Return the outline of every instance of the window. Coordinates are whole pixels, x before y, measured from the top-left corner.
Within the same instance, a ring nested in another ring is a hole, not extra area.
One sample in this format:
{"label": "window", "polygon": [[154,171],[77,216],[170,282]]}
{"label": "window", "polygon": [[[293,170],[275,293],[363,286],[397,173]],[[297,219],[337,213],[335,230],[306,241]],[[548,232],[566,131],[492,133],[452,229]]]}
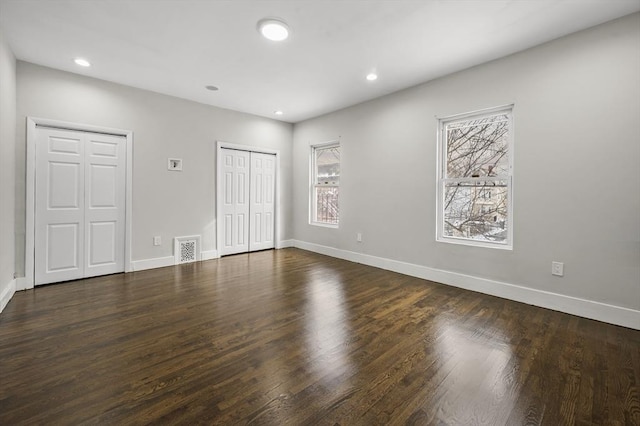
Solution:
{"label": "window", "polygon": [[439,120],[438,157],[438,185],[437,240],[441,241],[500,248],[512,249],[512,147],[513,131],[512,106],[508,106],[445,118]]}
{"label": "window", "polygon": [[339,222],[339,203],[340,157],[340,146],[336,143],[312,146],[312,173],[311,192],[310,196],[311,202],[311,223],[337,227]]}

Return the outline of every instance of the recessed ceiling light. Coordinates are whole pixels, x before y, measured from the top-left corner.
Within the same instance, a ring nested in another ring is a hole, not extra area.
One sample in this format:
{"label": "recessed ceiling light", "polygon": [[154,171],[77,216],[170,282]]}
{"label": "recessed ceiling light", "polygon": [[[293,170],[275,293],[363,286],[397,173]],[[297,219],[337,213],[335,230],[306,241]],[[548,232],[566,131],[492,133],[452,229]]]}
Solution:
{"label": "recessed ceiling light", "polygon": [[73,61],[78,65],[84,67],[90,67],[91,65],[89,61],[85,59],[81,58],[77,58]]}
{"label": "recessed ceiling light", "polygon": [[283,115],[283,111],[279,110],[277,110],[273,112],[275,113],[273,114],[278,115]]}
{"label": "recessed ceiling light", "polygon": [[289,34],[289,29],[287,25],[284,21],[278,19],[268,18],[269,19],[264,19],[258,22],[258,29],[261,34],[266,38],[273,41],[282,41],[288,38]]}
{"label": "recessed ceiling light", "polygon": [[205,86],[206,89],[212,91],[217,91],[220,89],[217,87],[212,85],[209,85]]}
{"label": "recessed ceiling light", "polygon": [[373,73],[369,73],[366,77],[367,80],[370,81],[374,81],[378,78],[377,74]]}

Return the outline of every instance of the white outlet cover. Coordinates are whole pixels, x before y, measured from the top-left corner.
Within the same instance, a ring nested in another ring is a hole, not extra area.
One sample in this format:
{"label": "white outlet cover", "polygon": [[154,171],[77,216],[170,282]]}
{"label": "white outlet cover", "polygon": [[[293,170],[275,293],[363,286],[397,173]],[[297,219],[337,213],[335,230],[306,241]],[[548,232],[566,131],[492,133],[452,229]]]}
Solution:
{"label": "white outlet cover", "polygon": [[552,275],[561,276],[563,276],[564,263],[560,262],[554,262],[556,261],[552,262]]}

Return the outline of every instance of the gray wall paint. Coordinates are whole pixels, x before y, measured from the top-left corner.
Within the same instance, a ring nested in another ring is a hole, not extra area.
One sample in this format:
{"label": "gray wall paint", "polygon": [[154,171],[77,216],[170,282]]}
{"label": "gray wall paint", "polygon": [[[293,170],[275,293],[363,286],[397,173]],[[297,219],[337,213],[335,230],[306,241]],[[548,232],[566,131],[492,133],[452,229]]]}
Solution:
{"label": "gray wall paint", "polygon": [[[202,235],[202,250],[215,250],[215,141],[220,140],[227,142],[261,147],[281,151],[281,188],[283,239],[292,238],[292,233],[287,224],[291,223],[291,156],[292,124],[218,108],[66,72],[59,71],[19,61],[17,67],[18,104],[17,109],[19,152],[17,163],[18,225],[19,242],[17,261],[19,272],[24,273],[23,249],[25,226],[25,124],[27,116],[31,116],[124,129],[134,131],[133,174],[133,227],[132,260],[139,260],[171,256],[173,252],[173,236]],[[183,158],[183,172],[171,172],[166,169],[168,157]],[[152,244],[154,235],[161,235],[163,244],[157,247]]]}
{"label": "gray wall paint", "polygon": [[[299,240],[474,276],[640,310],[640,77],[640,14],[635,14],[508,57],[334,113],[294,125],[294,236]],[[446,116],[515,102],[514,223],[514,250],[506,251],[435,242],[436,136],[438,116]],[[336,139],[342,140],[342,166],[340,201],[341,224],[338,230],[308,225],[309,144]],[[565,276],[561,279],[550,274],[552,260],[565,262]],[[356,232],[363,232],[363,243],[356,243]]]}
{"label": "gray wall paint", "polygon": [[14,256],[15,220],[14,216],[15,202],[15,166],[16,127],[15,123],[16,113],[16,61],[0,29],[0,175],[0,294],[3,294],[13,279],[14,269]]}

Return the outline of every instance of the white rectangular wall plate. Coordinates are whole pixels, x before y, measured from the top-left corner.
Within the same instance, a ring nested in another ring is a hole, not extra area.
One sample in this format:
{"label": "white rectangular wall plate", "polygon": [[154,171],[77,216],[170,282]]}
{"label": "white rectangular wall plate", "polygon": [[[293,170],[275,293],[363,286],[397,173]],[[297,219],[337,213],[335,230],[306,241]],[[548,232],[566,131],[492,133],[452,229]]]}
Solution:
{"label": "white rectangular wall plate", "polygon": [[168,170],[173,171],[182,171],[182,159],[174,158],[168,158]]}
{"label": "white rectangular wall plate", "polygon": [[553,261],[552,264],[552,275],[559,276],[563,276],[564,274],[564,263],[562,262]]}

